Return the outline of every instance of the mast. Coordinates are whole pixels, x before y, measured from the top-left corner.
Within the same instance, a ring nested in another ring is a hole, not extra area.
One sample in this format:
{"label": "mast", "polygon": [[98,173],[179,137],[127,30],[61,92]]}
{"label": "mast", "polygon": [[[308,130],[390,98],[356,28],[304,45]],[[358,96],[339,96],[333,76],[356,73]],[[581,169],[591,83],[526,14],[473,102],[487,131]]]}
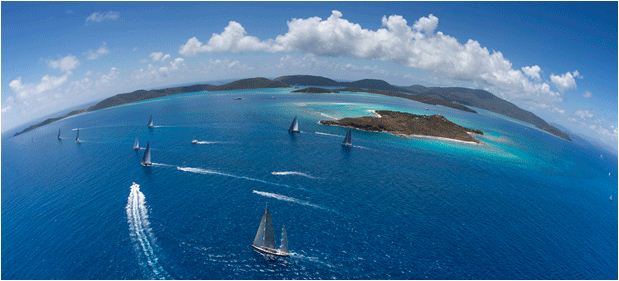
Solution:
{"label": "mast", "polygon": [[350,128],[347,132],[347,133],[342,143],[342,145],[347,146],[352,146],[352,139],[351,134],[351,130]]}
{"label": "mast", "polygon": [[282,230],[281,239],[279,251],[284,253],[288,253],[289,252],[288,247],[288,242],[286,229],[284,224],[282,227]]}
{"label": "mast", "polygon": [[275,243],[274,230],[271,216],[267,206],[263,215],[253,243],[254,246],[268,248],[275,249]]}
{"label": "mast", "polygon": [[297,118],[297,116],[295,116],[289,128],[289,133],[298,133],[300,132],[298,123]]}
{"label": "mast", "polygon": [[150,148],[150,144],[148,142],[147,144],[144,155],[142,161],[142,165],[147,166],[148,166],[152,165],[151,158]]}

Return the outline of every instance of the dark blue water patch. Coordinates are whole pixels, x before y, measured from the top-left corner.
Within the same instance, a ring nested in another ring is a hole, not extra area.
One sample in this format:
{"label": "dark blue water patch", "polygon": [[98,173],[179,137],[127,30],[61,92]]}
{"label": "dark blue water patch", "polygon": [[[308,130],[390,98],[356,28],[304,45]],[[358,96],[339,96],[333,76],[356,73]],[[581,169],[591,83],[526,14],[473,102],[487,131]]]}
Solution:
{"label": "dark blue water patch", "polygon": [[[288,95],[286,91],[273,90],[191,95],[119,107],[70,118],[17,137],[2,139],[2,279],[140,279],[144,278],[215,279],[617,279],[617,204],[609,196],[617,197],[616,157],[607,155],[601,159],[597,150],[578,146],[525,126],[489,115],[462,113],[444,108],[430,108],[465,125],[486,130],[490,138],[481,147],[421,139],[405,139],[387,134],[353,131],[353,143],[364,148],[342,149],[340,144],[346,129],[316,124],[325,117],[315,113],[334,103],[348,103],[332,112],[348,115],[362,113],[373,106],[424,112],[424,104],[387,97],[360,95]],[[267,259],[250,248],[264,207],[270,205],[278,240],[281,226],[286,224],[292,257],[285,259]],[[134,137],[151,144],[154,166],[146,169],[139,164],[143,152],[131,150]],[[132,182],[137,182],[143,200],[135,210],[130,203]],[[286,130],[295,114],[299,117],[302,133],[290,136]],[[80,127],[83,144],[75,145],[71,129]],[[150,130],[145,125],[151,113],[158,127]],[[273,172],[301,172],[311,176],[277,175]],[[63,128],[63,142],[54,139],[58,128]],[[193,137],[212,143],[191,145]],[[324,104],[299,106],[311,102]]]}

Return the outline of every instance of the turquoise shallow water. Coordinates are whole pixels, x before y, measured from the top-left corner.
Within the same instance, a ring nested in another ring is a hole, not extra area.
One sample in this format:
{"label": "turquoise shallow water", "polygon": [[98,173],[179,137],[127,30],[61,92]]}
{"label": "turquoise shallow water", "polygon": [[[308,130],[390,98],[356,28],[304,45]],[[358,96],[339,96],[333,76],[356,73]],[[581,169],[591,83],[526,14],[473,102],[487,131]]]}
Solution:
{"label": "turquoise shallow water", "polygon": [[[140,279],[144,278],[213,279],[347,278],[416,279],[617,279],[617,200],[609,201],[610,194],[617,198],[617,156],[557,138],[482,110],[478,115],[391,97],[348,93],[333,95],[291,94],[287,88],[206,93],[193,93],[112,108],[70,118],[17,137],[2,136],[2,279]],[[418,138],[406,139],[387,134],[353,131],[354,149],[346,151],[339,146],[346,129],[319,125],[321,119],[366,115],[381,108],[422,114],[439,113],[459,124],[483,130],[482,146]],[[263,208],[268,202],[277,230],[285,223],[293,256],[287,259],[267,260],[250,248]],[[154,166],[146,169],[138,164],[143,153],[130,150],[135,136],[151,143]],[[286,131],[293,116],[298,115],[302,133],[291,137]],[[74,144],[72,128],[81,128],[82,145]],[[150,113],[159,127],[149,131],[145,125]],[[63,129],[63,142],[54,139],[59,127]],[[191,138],[197,137],[205,143],[192,146]]]}

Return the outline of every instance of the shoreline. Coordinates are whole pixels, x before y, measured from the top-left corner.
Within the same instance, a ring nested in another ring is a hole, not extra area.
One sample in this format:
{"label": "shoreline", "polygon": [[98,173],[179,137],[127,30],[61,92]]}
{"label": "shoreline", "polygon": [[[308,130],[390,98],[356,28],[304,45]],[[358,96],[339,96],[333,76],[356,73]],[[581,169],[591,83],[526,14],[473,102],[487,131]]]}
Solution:
{"label": "shoreline", "polygon": [[454,139],[443,137],[423,135],[411,134],[412,135],[394,133],[387,131],[377,131],[365,130],[357,128],[352,126],[336,125],[327,125],[323,124],[318,121],[318,124],[328,126],[334,126],[353,129],[366,132],[385,133],[395,136],[402,137],[409,139],[415,138],[428,139],[442,141],[447,141],[454,142],[462,144],[477,145],[483,145],[482,141],[477,142]]}

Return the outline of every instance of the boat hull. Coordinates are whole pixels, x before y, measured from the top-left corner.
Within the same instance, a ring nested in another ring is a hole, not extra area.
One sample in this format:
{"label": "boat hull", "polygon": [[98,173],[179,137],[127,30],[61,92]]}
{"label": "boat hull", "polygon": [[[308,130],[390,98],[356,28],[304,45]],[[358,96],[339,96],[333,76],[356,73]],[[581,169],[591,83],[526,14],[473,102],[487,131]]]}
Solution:
{"label": "boat hull", "polygon": [[285,252],[282,252],[276,249],[273,249],[261,247],[253,245],[252,244],[252,248],[256,251],[265,254],[282,257],[286,257],[290,256],[290,254]]}
{"label": "boat hull", "polygon": [[152,163],[147,163],[141,162],[141,165],[145,167],[151,167],[152,165]]}

